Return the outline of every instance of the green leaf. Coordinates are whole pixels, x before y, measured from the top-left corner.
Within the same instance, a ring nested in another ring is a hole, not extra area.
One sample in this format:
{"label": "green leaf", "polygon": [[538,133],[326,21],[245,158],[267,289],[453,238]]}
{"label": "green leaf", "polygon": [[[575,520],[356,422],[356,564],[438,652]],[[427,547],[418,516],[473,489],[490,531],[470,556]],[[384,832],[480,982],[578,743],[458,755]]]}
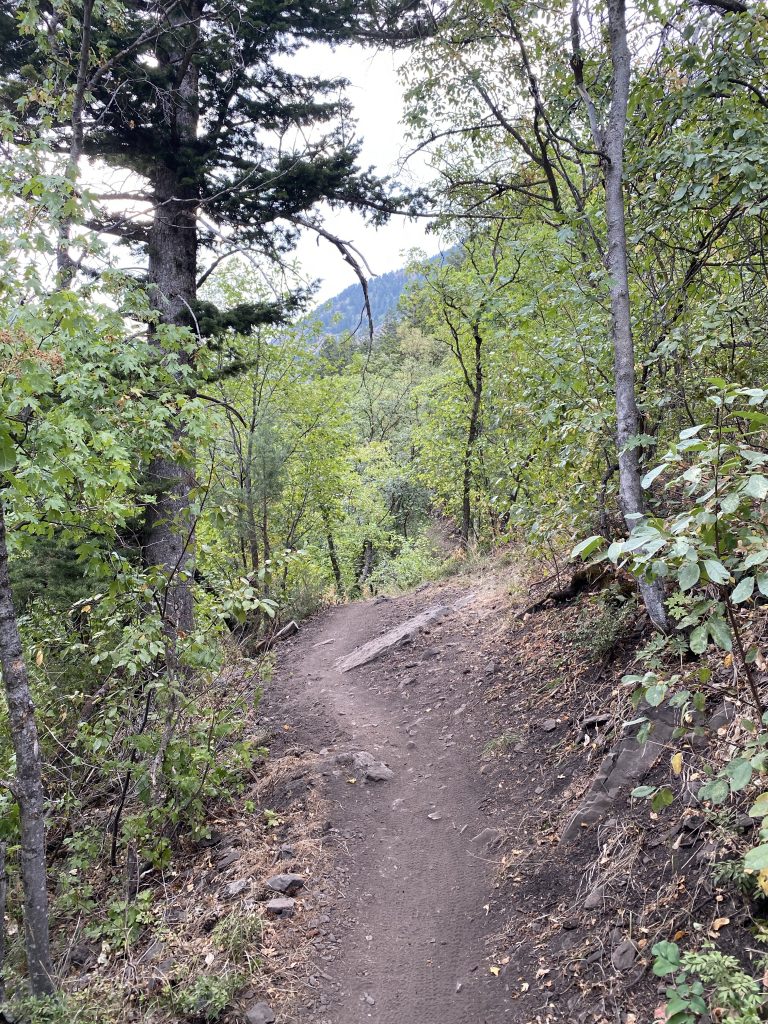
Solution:
{"label": "green leaf", "polygon": [[656,793],[657,787],[645,785],[646,786],[637,787],[631,791],[631,796],[634,798],[641,798],[643,799],[651,797]]}
{"label": "green leaf", "polygon": [[744,865],[747,870],[757,872],[768,868],[768,844],[763,844],[748,851],[744,860]]}
{"label": "green leaf", "polygon": [[761,818],[768,815],[768,792],[761,793],[750,808],[748,813],[750,817]]}
{"label": "green leaf", "polygon": [[730,788],[732,792],[737,792],[745,788],[751,780],[753,773],[753,769],[750,761],[741,757],[732,759],[725,768],[724,772],[730,781]]}
{"label": "green leaf", "polygon": [[600,546],[603,541],[602,536],[594,535],[576,545],[571,552],[571,557],[581,556],[585,558],[591,554]]}
{"label": "green leaf", "polygon": [[641,485],[643,489],[649,488],[655,479],[667,468],[666,464],[662,464],[659,466],[655,467],[644,475],[641,481]]}
{"label": "green leaf", "polygon": [[6,472],[11,470],[15,466],[16,460],[16,450],[10,435],[7,431],[0,429],[0,472]]}
{"label": "green leaf", "polygon": [[646,689],[645,698],[647,703],[653,707],[658,707],[663,701],[666,695],[668,687],[666,683],[656,683]]}
{"label": "green leaf", "polygon": [[679,948],[676,943],[663,941],[655,944],[652,948],[652,953],[654,957],[653,972],[657,977],[662,977],[668,974],[676,972],[680,967],[681,960]]}
{"label": "green leaf", "polygon": [[768,548],[764,548],[764,549],[753,552],[749,554],[743,563],[743,569],[747,570],[755,566],[764,562],[768,559]]}
{"label": "green leaf", "polygon": [[724,619],[719,615],[712,615],[708,621],[707,625],[710,634],[720,648],[726,651],[731,651],[732,647],[732,640],[730,630]]}
{"label": "green leaf", "polygon": [[768,495],[768,477],[760,474],[755,474],[750,476],[743,489],[744,493],[758,500],[764,500]]}
{"label": "green leaf", "polygon": [[768,597],[768,573],[757,574],[757,586],[760,591],[764,596]]}
{"label": "green leaf", "polygon": [[709,578],[713,583],[727,583],[730,577],[728,572],[719,560],[712,559],[705,559],[703,564]]}
{"label": "green leaf", "polygon": [[707,649],[708,637],[706,625],[700,625],[693,630],[690,636],[690,648],[693,653],[697,654],[701,654]]}
{"label": "green leaf", "polygon": [[751,576],[743,578],[735,588],[731,595],[731,601],[735,604],[739,604],[751,598],[755,587],[755,578]]}
{"label": "green leaf", "polygon": [[685,591],[689,590],[698,582],[701,575],[698,563],[686,561],[680,567],[678,571],[678,580],[681,590]]}
{"label": "green leaf", "polygon": [[707,783],[700,788],[697,794],[697,798],[701,801],[708,801],[714,804],[721,804],[727,799],[730,789],[728,782],[725,778],[717,778]]}
{"label": "green leaf", "polygon": [[651,803],[652,810],[657,813],[666,807],[672,804],[674,800],[674,792],[668,787],[663,787],[653,796]]}

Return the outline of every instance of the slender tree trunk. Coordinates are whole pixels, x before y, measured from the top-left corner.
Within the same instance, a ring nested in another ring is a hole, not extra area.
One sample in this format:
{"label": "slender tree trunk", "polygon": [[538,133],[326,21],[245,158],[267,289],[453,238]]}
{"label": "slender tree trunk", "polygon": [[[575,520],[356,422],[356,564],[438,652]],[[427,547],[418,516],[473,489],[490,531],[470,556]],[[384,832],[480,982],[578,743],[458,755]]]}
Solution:
{"label": "slender tree trunk", "polygon": [[[639,416],[636,399],[634,345],[631,320],[624,196],[624,150],[630,83],[631,59],[627,37],[625,0],[608,0],[609,35],[612,66],[611,102],[605,138],[605,183],[607,226],[606,266],[609,271],[617,426],[617,442],[619,469],[619,500],[628,530],[637,525],[645,513],[638,448],[628,443],[639,431]],[[658,581],[651,584],[641,583],[640,588],[649,617],[662,631],[668,628],[662,584]]]}
{"label": "slender tree trunk", "polygon": [[344,584],[337,553],[329,515],[327,509],[323,508],[321,512],[324,528],[325,526],[328,550],[337,593],[341,597],[344,593]]}
{"label": "slender tree trunk", "polygon": [[27,961],[32,994],[36,996],[48,995],[56,991],[50,954],[44,813],[45,803],[41,772],[41,762],[35,713],[13,602],[9,573],[4,510],[0,495],[0,664],[5,691],[11,735],[16,757],[14,793],[20,806],[21,852],[21,870],[24,894],[24,921]]}
{"label": "slender tree trunk", "polygon": [[482,355],[482,338],[478,325],[475,325],[473,331],[475,346],[474,369],[474,382],[472,390],[472,403],[463,463],[461,541],[461,545],[465,550],[469,545],[470,534],[472,529],[472,505],[471,500],[472,478],[472,465],[475,447],[480,431],[480,416],[483,388]]}
{"label": "slender tree trunk", "polygon": [[[169,14],[169,19],[178,23],[177,31],[164,37],[164,49],[156,55],[168,75],[181,76],[172,94],[167,115],[177,142],[176,153],[154,174],[155,214],[150,234],[148,278],[152,299],[164,325],[187,327],[194,326],[193,311],[196,293],[198,235],[197,230],[198,188],[193,164],[198,125],[198,74],[193,55],[199,31],[194,19],[197,12],[187,13],[179,7]],[[154,500],[148,512],[145,554],[147,564],[161,566],[167,581],[164,602],[165,621],[169,632],[188,632],[193,628],[194,616],[191,582],[194,566],[195,521],[191,511],[191,492],[195,482],[191,452],[176,459],[161,456],[152,460],[148,473]],[[171,437],[175,448],[185,449],[187,441],[183,426],[179,426]],[[163,344],[156,331],[152,341],[159,346]]]}

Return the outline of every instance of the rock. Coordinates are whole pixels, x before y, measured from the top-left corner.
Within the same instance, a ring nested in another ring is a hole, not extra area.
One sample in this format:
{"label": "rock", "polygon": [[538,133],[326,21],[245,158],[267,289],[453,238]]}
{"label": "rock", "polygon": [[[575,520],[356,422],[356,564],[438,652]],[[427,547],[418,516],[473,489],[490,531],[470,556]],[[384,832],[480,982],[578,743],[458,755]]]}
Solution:
{"label": "rock", "polygon": [[229,850],[222,855],[216,862],[216,868],[218,871],[222,871],[238,861],[241,855],[237,850]]}
{"label": "rock", "polygon": [[611,961],[615,970],[623,972],[632,968],[636,958],[636,949],[631,940],[627,939],[617,945],[613,950],[611,956]]}
{"label": "rock", "polygon": [[358,770],[362,771],[366,780],[379,782],[391,780],[394,776],[393,771],[367,751],[362,750],[357,752],[338,754],[335,759],[337,764],[349,765]]}
{"label": "rock", "polygon": [[247,1008],[245,1012],[245,1024],[274,1024],[276,1018],[274,1012],[268,1004],[260,1002]]}
{"label": "rock", "polygon": [[227,888],[226,886],[225,894],[227,898],[234,898],[239,895],[247,889],[249,885],[248,879],[238,879],[228,884]]}
{"label": "rock", "polygon": [[596,909],[603,906],[605,899],[605,887],[601,885],[598,885],[588,894],[583,904],[585,909]]}
{"label": "rock", "polygon": [[547,719],[542,722],[540,728],[541,726],[542,731],[549,733],[554,731],[558,728],[558,723],[556,719]]}
{"label": "rock", "polygon": [[287,896],[293,896],[306,885],[304,878],[297,874],[289,873],[282,873],[268,879],[265,884],[269,889]]}
{"label": "rock", "polygon": [[289,860],[295,857],[295,853],[294,848],[288,844],[282,844],[278,852],[277,858],[281,860]]}
{"label": "rock", "polygon": [[502,831],[494,828],[489,827],[484,829],[470,841],[477,848],[481,855],[488,856],[499,851],[503,845],[506,837]]}
{"label": "rock", "polygon": [[290,916],[293,912],[295,907],[295,899],[284,897],[280,897],[269,900],[266,904],[266,911],[271,915],[278,917]]}

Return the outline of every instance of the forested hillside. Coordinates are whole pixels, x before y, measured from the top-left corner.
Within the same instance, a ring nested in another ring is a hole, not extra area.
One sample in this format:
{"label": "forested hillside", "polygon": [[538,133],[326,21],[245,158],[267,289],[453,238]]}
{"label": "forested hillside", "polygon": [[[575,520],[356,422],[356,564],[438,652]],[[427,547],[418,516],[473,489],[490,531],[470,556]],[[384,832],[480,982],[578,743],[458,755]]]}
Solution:
{"label": "forested hillside", "polygon": [[[520,787],[578,757],[658,745],[609,817],[623,837],[609,855],[633,859],[628,891],[663,851],[664,910],[642,934],[620,917],[611,1007],[586,1014],[588,945],[545,1018],[530,1009],[551,968],[500,960],[489,967],[521,1024],[547,1020],[654,1020],[756,1024],[765,1018],[768,774],[768,261],[768,9],[762,0],[605,0],[289,3],[266,0],[12,0],[0,13],[0,657],[3,685],[0,809],[0,1002],[8,1022],[271,1021],[264,999],[294,1009],[296,957],[286,944],[325,937],[326,889],[310,926],[293,917],[299,882],[279,861],[304,855],[304,820],[325,820],[306,792],[289,812],[283,762],[305,754],[291,739],[290,700],[263,712],[281,643],[319,610],[376,598],[360,614],[370,632],[390,597],[462,572],[470,579],[515,564],[520,579],[544,582],[514,613],[510,643],[483,633],[482,657],[549,696],[568,680],[572,734],[553,755],[519,737],[515,703],[486,748],[471,627],[452,638],[440,679],[419,668],[422,687],[469,686],[439,736],[466,728],[462,757],[531,757],[516,774]],[[366,281],[366,263],[333,223],[342,208],[380,226],[393,215],[429,218],[446,254],[369,280],[371,325],[357,284],[315,310],[290,255],[301,233],[318,234]],[[408,148],[427,154],[432,179],[411,190],[363,165],[342,63],[346,45],[400,50]],[[215,844],[235,828],[261,873],[282,872],[277,909],[239,877],[210,894],[236,859]],[[303,687],[341,685],[320,646],[346,636],[343,627],[303,648]],[[321,779],[338,772],[353,801],[375,764],[313,761]],[[303,76],[296,58],[308,44],[327,46],[334,78]],[[531,618],[554,606],[572,632],[539,629]],[[359,714],[387,723],[402,706],[370,703]],[[604,859],[604,814],[583,823]],[[566,820],[546,819],[547,844],[567,842]],[[680,864],[688,833],[712,854]],[[373,1014],[376,1000],[366,988],[347,1009]],[[509,695],[501,683],[487,697],[495,716]],[[414,681],[403,657],[395,699]],[[587,593],[586,624],[568,618]],[[514,875],[503,853],[499,886]]]}

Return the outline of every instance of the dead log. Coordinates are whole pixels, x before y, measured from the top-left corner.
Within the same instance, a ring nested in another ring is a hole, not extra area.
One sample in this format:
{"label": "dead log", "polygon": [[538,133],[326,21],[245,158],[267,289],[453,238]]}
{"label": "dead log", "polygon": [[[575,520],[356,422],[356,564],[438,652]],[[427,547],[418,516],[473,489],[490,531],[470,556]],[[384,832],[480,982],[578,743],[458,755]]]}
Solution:
{"label": "dead log", "polygon": [[298,632],[299,626],[293,619],[290,622],[275,633],[259,641],[252,649],[250,653],[254,656],[268,651],[277,643],[288,638]]}
{"label": "dead log", "polygon": [[621,571],[611,563],[599,563],[578,568],[573,574],[567,586],[557,589],[552,589],[541,598],[516,613],[515,619],[519,620],[530,614],[543,610],[545,607],[563,604],[573,600],[586,591],[602,590],[612,584],[617,584],[620,592],[625,596],[629,596],[636,591],[635,583],[629,575]]}

